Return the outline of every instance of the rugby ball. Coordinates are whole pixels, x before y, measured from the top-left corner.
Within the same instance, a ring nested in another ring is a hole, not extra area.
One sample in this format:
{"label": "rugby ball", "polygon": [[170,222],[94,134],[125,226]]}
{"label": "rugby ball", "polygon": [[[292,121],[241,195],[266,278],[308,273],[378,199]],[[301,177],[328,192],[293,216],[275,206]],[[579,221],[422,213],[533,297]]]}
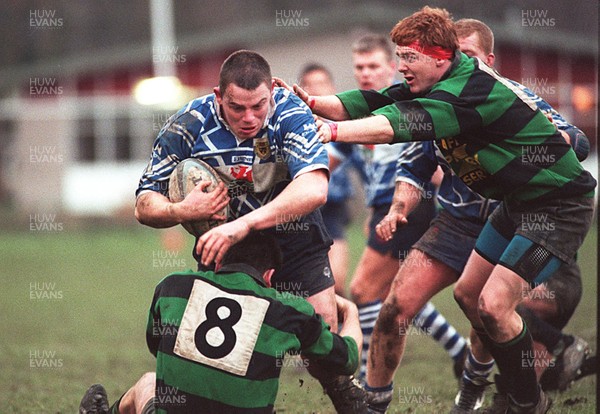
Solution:
{"label": "rugby ball", "polygon": [[[222,180],[214,169],[206,163],[198,159],[190,158],[180,162],[170,175],[169,182],[169,199],[173,202],[180,202],[194,189],[196,185],[203,181],[209,181],[212,183],[203,191],[208,192],[213,191]],[[190,233],[195,236],[199,236],[211,229],[223,223],[223,221],[209,220],[198,221],[182,223],[182,226]],[[226,206],[219,214],[227,216],[228,210]]]}

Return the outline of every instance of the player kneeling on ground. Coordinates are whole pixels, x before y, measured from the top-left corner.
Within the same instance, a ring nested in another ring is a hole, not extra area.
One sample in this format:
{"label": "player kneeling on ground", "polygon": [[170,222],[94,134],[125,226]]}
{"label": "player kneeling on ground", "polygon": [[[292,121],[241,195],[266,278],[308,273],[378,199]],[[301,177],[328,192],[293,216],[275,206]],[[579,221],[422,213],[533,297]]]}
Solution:
{"label": "player kneeling on ground", "polygon": [[[305,299],[291,295],[284,295],[269,287],[272,274],[281,264],[281,253],[273,238],[259,233],[253,233],[232,248],[225,257],[222,267],[216,271],[175,273],[164,278],[157,286],[151,306],[147,331],[147,345],[157,359],[156,375],[147,373],[109,409],[106,391],[99,383],[90,387],[81,402],[79,414],[100,413],[153,413],[155,409],[161,412],[180,413],[273,413],[283,359],[286,353],[302,352],[316,368],[327,373],[332,383],[340,376],[351,375],[357,369],[359,358],[357,343],[363,342],[355,304],[338,296],[336,301],[339,317],[343,324],[339,335],[333,333]],[[361,388],[356,388],[353,413],[366,413],[365,393]]]}

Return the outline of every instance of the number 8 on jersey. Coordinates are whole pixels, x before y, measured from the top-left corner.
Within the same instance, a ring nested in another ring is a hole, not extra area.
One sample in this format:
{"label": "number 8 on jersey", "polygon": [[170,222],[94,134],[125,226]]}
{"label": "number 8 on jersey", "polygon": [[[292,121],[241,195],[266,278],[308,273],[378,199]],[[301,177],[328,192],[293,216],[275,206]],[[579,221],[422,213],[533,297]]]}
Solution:
{"label": "number 8 on jersey", "polygon": [[194,361],[241,376],[245,376],[269,304],[267,300],[255,297],[227,293],[204,281],[196,280],[194,285],[180,325],[174,349],[175,354],[187,359]]}

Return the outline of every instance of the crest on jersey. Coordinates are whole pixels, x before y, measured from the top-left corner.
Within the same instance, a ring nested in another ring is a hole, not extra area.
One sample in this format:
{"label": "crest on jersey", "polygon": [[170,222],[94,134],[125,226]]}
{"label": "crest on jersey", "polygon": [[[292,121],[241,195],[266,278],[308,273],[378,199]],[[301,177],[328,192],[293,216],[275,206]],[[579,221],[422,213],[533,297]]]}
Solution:
{"label": "crest on jersey", "polygon": [[269,141],[267,136],[262,138],[254,138],[254,151],[257,156],[262,160],[268,159],[271,155],[271,151]]}

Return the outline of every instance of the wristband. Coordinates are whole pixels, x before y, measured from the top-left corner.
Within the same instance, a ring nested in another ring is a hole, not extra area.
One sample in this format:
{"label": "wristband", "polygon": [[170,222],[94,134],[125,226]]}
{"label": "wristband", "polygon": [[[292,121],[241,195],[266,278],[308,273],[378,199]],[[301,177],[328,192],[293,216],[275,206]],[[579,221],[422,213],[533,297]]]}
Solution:
{"label": "wristband", "polygon": [[330,129],[331,134],[331,138],[330,140],[331,142],[335,142],[337,138],[338,129],[338,125],[337,122],[330,122],[332,123],[328,123],[328,125]]}
{"label": "wristband", "polygon": [[308,100],[308,107],[312,110],[314,108],[315,104],[315,98],[311,96],[310,96]]}

